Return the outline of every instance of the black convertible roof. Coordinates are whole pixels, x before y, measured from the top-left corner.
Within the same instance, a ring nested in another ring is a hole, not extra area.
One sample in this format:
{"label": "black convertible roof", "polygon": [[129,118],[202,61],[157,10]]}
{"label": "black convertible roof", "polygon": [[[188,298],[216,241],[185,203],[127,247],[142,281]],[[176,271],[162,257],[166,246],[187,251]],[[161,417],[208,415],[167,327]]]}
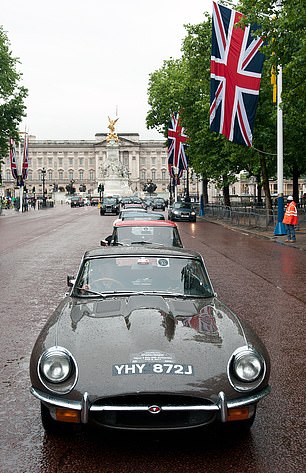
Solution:
{"label": "black convertible roof", "polygon": [[184,257],[201,258],[200,253],[189,249],[183,248],[179,248],[159,246],[150,245],[150,246],[133,246],[121,246],[99,247],[86,251],[83,258],[90,258],[110,256],[151,256],[155,255],[159,257],[168,257],[173,256],[180,257]]}

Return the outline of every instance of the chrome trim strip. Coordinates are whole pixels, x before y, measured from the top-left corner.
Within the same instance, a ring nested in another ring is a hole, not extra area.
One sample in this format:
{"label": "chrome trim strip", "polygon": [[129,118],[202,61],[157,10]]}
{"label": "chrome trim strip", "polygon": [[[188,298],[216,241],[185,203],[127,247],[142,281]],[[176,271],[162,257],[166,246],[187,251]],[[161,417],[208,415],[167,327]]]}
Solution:
{"label": "chrome trim strip", "polygon": [[58,407],[74,409],[75,410],[79,410],[81,411],[82,406],[81,402],[72,400],[68,400],[64,399],[56,398],[52,396],[35,389],[35,388],[31,387],[30,390],[33,395],[43,403]]}
{"label": "chrome trim strip", "polygon": [[88,396],[88,392],[85,392],[83,396],[82,402],[81,415],[81,422],[85,424],[86,423],[88,423],[89,402]]}
{"label": "chrome trim strip", "polygon": [[220,409],[220,414],[222,423],[227,421],[227,406],[226,399],[225,395],[223,391],[221,391],[220,390],[218,398],[219,397],[218,405]]}
{"label": "chrome trim strip", "polygon": [[[30,390],[33,395],[43,403],[58,407],[74,409],[81,411],[81,418],[84,423],[88,422],[88,416],[89,412],[116,411],[147,411],[150,406],[134,406],[118,405],[114,406],[106,405],[90,405],[87,391],[84,394],[82,402],[71,400],[61,399],[53,397],[32,387]],[[227,409],[245,406],[255,404],[270,393],[271,389],[269,385],[261,391],[250,396],[226,401],[224,393],[221,391],[219,394],[218,403],[209,405],[192,405],[188,406],[184,405],[180,406],[160,406],[162,411],[220,411],[222,421],[225,422],[227,417]]]}
{"label": "chrome trim strip", "polygon": [[240,407],[245,406],[250,404],[254,404],[270,393],[271,389],[269,385],[261,391],[253,395],[247,397],[230,400],[227,403],[227,407],[230,408]]}

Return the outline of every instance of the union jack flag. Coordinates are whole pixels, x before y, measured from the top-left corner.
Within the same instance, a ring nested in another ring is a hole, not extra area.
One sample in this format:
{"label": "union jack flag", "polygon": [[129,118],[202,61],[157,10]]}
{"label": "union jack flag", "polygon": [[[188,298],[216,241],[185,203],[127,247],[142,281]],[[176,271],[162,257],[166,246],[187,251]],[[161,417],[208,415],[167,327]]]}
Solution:
{"label": "union jack flag", "polygon": [[17,179],[18,175],[17,169],[16,152],[16,148],[14,140],[11,137],[9,141],[10,153],[10,162],[12,175],[14,179]]}
{"label": "union jack flag", "polygon": [[176,178],[179,184],[179,178],[183,175],[183,170],[188,168],[188,162],[185,149],[187,140],[188,138],[184,131],[184,129],[181,125],[181,121],[179,113],[174,113],[171,118],[168,129],[168,168],[170,176]]}
{"label": "union jack flag", "polygon": [[263,42],[261,38],[252,38],[251,33],[251,26],[249,25],[244,29],[234,26],[239,22],[243,15],[240,13],[213,2],[212,29],[211,83],[210,92],[210,129],[224,135],[231,141],[248,146],[252,146],[252,136],[257,105],[264,55],[258,51]]}
{"label": "union jack flag", "polygon": [[22,173],[22,177],[23,179],[27,179],[28,173],[28,135],[25,131],[24,138],[23,157]]}

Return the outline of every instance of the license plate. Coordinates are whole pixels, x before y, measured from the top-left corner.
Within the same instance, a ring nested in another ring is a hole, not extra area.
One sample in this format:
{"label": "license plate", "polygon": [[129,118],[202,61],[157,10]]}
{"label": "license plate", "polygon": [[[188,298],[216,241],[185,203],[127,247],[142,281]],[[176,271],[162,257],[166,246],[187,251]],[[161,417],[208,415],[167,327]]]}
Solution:
{"label": "license plate", "polygon": [[117,364],[112,366],[112,376],[133,375],[157,374],[162,375],[194,375],[194,370],[192,365],[186,364],[164,363],[130,363],[126,364]]}

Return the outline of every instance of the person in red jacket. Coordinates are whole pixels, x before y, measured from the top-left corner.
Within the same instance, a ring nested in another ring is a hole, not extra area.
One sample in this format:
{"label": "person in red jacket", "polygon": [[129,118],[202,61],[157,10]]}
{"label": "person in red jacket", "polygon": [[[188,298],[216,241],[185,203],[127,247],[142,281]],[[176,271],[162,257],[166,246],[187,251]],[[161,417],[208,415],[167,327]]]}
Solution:
{"label": "person in red jacket", "polygon": [[295,227],[298,223],[298,219],[296,203],[294,202],[293,198],[290,194],[287,198],[287,203],[283,220],[283,222],[286,226],[287,234],[287,239],[286,241],[291,243],[296,241],[295,228]]}

